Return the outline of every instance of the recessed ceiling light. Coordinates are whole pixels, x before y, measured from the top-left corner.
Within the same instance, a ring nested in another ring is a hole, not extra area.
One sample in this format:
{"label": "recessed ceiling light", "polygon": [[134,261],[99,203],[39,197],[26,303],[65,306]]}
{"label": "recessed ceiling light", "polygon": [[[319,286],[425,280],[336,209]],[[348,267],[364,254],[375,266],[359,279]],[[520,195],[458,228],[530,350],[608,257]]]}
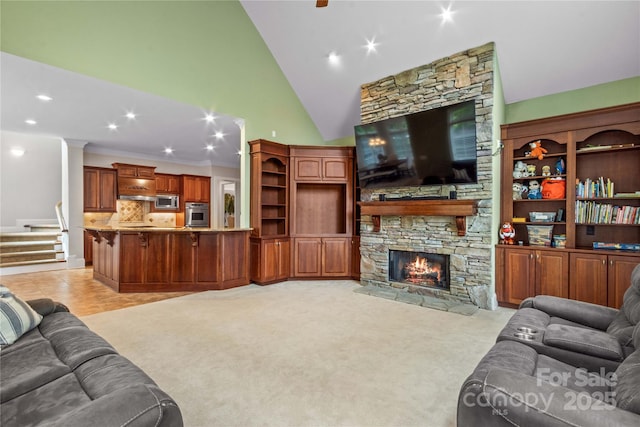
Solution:
{"label": "recessed ceiling light", "polygon": [[131,120],[135,119],[136,118],[136,114],[132,112],[127,112],[126,115],[127,118]]}
{"label": "recessed ceiling light", "polygon": [[375,38],[370,39],[372,40],[367,40],[367,46],[366,44],[367,52],[367,53],[371,53],[376,51],[377,42],[376,44],[375,39]]}
{"label": "recessed ceiling light", "polygon": [[442,8],[442,13],[440,14],[442,21],[443,24],[447,22],[451,22],[453,20],[453,16],[454,12],[451,10],[451,6],[450,6],[445,9],[446,8]]}
{"label": "recessed ceiling light", "polygon": [[210,144],[206,146],[206,149],[209,151],[213,151],[215,149],[214,145]]}
{"label": "recessed ceiling light", "polygon": [[171,154],[175,151],[172,148],[168,147],[164,149],[164,152],[167,154]]}
{"label": "recessed ceiling light", "polygon": [[238,156],[241,156],[242,155],[242,151],[240,150],[238,150],[237,153]]}
{"label": "recessed ceiling light", "polygon": [[117,130],[118,127],[119,126],[114,123],[109,123],[107,127],[111,130]]}
{"label": "recessed ceiling light", "polygon": [[32,125],[36,125],[37,123],[37,121],[32,119],[26,119],[24,122],[27,124]]}
{"label": "recessed ceiling light", "polygon": [[11,154],[16,157],[20,157],[24,155],[25,154],[25,150],[21,148],[17,147],[11,149]]}
{"label": "recessed ceiling light", "polygon": [[41,94],[37,95],[37,97],[39,100],[47,102],[53,100],[51,99],[54,99],[49,96],[44,94]]}
{"label": "recessed ceiling light", "polygon": [[339,55],[335,52],[331,52],[328,57],[328,60],[330,64],[334,65],[338,65],[340,61],[340,59]]}
{"label": "recessed ceiling light", "polygon": [[206,114],[204,120],[208,123],[213,123],[215,120],[215,118],[213,114],[209,113],[210,114]]}
{"label": "recessed ceiling light", "polygon": [[218,139],[222,139],[224,137],[224,133],[220,131],[219,131],[215,133],[215,137]]}

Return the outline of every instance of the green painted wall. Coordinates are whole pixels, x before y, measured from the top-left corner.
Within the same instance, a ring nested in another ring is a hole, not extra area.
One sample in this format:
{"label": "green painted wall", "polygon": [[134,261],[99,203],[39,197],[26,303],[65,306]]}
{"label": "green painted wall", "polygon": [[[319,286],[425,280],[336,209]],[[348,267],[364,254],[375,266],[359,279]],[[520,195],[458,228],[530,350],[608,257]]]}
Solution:
{"label": "green painted wall", "polygon": [[0,47],[2,51],[147,92],[245,119],[247,140],[270,137],[272,130],[277,130],[278,142],[289,143],[323,144],[322,138],[251,21],[238,1],[2,1],[0,5]]}
{"label": "green painted wall", "polygon": [[535,98],[507,105],[506,114],[506,123],[512,123],[541,118],[625,104],[636,102],[640,102],[640,76],[627,79],[616,81],[571,91]]}

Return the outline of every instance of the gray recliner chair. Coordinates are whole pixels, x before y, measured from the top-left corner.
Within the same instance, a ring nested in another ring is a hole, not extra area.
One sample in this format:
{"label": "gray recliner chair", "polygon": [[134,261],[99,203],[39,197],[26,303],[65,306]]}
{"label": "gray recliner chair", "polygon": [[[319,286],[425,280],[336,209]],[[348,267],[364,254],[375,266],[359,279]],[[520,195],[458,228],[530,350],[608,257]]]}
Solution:
{"label": "gray recliner chair", "polygon": [[528,298],[521,303],[520,308],[511,318],[498,336],[497,341],[517,341],[532,348],[539,354],[546,355],[569,364],[597,372],[602,368],[611,373],[636,349],[631,338],[636,325],[640,323],[640,264],[632,272],[630,286],[624,294],[622,306],[620,310],[579,301],[544,295]]}
{"label": "gray recliner chair", "polygon": [[498,341],[481,361],[462,386],[458,399],[457,427],[544,426],[623,427],[640,426],[640,325],[634,328],[632,343],[638,349],[626,358],[612,374],[601,370],[598,374],[539,353],[530,346],[511,340]]}

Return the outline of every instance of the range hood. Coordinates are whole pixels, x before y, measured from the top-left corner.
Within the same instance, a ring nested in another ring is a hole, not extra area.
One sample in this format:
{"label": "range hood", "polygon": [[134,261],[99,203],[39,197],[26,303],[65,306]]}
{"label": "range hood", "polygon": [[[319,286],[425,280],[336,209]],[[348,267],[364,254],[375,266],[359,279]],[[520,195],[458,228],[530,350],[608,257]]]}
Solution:
{"label": "range hood", "polygon": [[151,201],[155,201],[156,197],[156,183],[155,179],[148,179],[128,177],[118,177],[118,199],[123,200]]}

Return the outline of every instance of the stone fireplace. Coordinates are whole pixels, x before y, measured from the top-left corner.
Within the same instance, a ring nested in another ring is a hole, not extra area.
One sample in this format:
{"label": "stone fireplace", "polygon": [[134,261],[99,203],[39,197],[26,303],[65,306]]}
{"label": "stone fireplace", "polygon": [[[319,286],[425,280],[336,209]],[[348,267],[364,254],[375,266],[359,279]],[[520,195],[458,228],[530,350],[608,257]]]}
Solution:
{"label": "stone fireplace", "polygon": [[[473,99],[476,104],[476,118],[478,182],[474,184],[386,188],[382,190],[362,190],[360,199],[364,202],[377,201],[383,191],[387,199],[406,197],[448,195],[450,191],[456,191],[458,200],[473,201],[478,209],[471,213],[425,212],[366,214],[361,215],[361,285],[366,287],[375,286],[409,295],[419,294],[453,302],[471,303],[482,308],[494,309],[497,305],[492,284],[492,250],[495,239],[492,226],[493,208],[493,163],[492,150],[494,138],[493,114],[495,74],[494,67],[496,60],[493,42],[407,71],[361,86],[361,123],[367,123]],[[447,258],[446,276],[447,284],[419,284],[397,279],[399,261],[393,259],[392,254],[397,251],[413,252]]]}
{"label": "stone fireplace", "polygon": [[388,274],[390,282],[395,282],[411,286],[415,292],[420,293],[420,288],[427,288],[431,287],[449,290],[449,255],[389,249],[389,269]]}

